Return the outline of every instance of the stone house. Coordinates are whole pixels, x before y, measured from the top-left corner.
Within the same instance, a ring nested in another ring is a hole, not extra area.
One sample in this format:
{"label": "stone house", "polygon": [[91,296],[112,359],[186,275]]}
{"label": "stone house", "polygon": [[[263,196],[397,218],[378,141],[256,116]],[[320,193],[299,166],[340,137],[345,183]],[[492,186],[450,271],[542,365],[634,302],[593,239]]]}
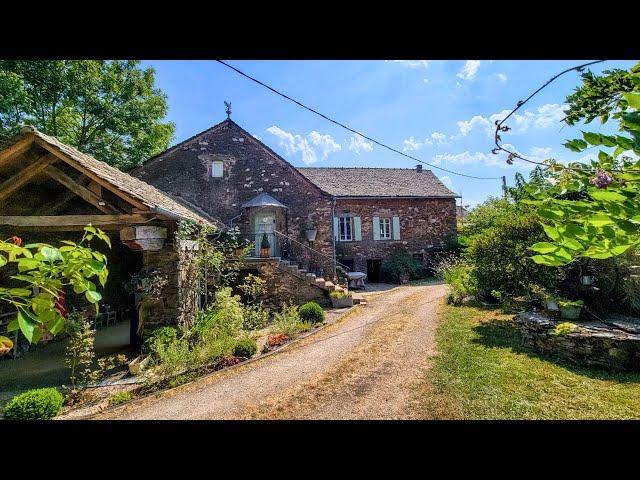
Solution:
{"label": "stone house", "polygon": [[[208,215],[229,226],[238,226],[246,238],[254,242],[253,268],[273,278],[283,274],[298,277],[317,289],[301,289],[299,285],[290,286],[289,296],[322,296],[320,290],[334,287],[326,279],[334,278],[334,262],[338,261],[351,270],[367,273],[370,281],[378,281],[381,261],[392,252],[402,250],[427,263],[431,252],[446,245],[456,234],[456,196],[430,171],[418,167],[414,169],[384,168],[296,168],[229,118],[151,158],[130,174],[176,198],[196,206]],[[268,244],[268,258],[261,258],[260,245]],[[293,282],[280,282],[283,289]]]}

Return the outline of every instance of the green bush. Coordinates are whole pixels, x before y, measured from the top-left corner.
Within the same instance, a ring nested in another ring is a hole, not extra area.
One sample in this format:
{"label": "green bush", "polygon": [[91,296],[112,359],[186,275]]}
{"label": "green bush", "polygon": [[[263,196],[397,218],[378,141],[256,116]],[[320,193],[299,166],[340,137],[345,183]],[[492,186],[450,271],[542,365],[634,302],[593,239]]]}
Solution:
{"label": "green bush", "polygon": [[312,322],[302,322],[301,320],[298,307],[294,305],[284,305],[281,310],[274,315],[274,320],[270,330],[272,334],[283,334],[290,337],[302,332],[307,331],[312,328]]}
{"label": "green bush", "polygon": [[408,275],[411,280],[415,279],[422,278],[425,274],[423,264],[406,253],[402,252],[393,254],[383,260],[380,272],[383,280],[393,283],[400,283],[400,277],[403,275]]}
{"label": "green bush", "polygon": [[243,329],[248,330],[254,330],[259,329],[265,327],[268,321],[269,317],[269,311],[258,304],[254,305],[249,305],[244,307],[243,316]]}
{"label": "green bush", "polygon": [[109,399],[109,404],[113,406],[122,404],[133,399],[133,395],[129,392],[117,392],[112,395]]}
{"label": "green bush", "polygon": [[324,311],[320,305],[315,302],[308,302],[299,307],[298,312],[301,321],[305,322],[314,323],[319,323],[324,321],[325,316]]}
{"label": "green bush", "polygon": [[155,329],[145,341],[144,348],[145,346],[145,351],[153,353],[164,348],[173,343],[177,340],[177,331],[176,327],[167,326]]}
{"label": "green bush", "polygon": [[536,264],[531,258],[532,253],[528,248],[533,244],[546,238],[541,224],[535,214],[524,211],[517,215],[509,216],[502,220],[495,226],[489,227],[471,238],[464,255],[465,260],[471,265],[470,279],[476,294],[481,298],[486,299],[494,298],[493,291],[499,292],[501,298],[526,295],[531,292],[532,285],[539,285],[551,290],[555,289],[559,280],[558,272],[556,268]]}
{"label": "green bush", "polygon": [[238,340],[233,350],[233,355],[237,357],[250,358],[257,352],[257,345],[256,341],[251,338],[243,338]]}
{"label": "green bush", "polygon": [[472,289],[470,275],[470,266],[458,257],[451,256],[441,260],[435,269],[437,275],[451,287],[451,291],[447,298],[447,302],[458,306],[466,296],[472,294]]}
{"label": "green bush", "polygon": [[28,420],[46,420],[52,418],[60,413],[64,400],[63,395],[54,388],[41,388],[27,391],[13,398],[5,407],[3,412],[5,419]]}

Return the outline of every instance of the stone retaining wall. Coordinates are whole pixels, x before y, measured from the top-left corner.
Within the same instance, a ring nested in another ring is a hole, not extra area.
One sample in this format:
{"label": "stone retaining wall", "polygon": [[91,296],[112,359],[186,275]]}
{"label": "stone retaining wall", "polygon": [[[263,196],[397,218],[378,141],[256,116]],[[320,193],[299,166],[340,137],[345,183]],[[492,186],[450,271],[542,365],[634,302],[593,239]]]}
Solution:
{"label": "stone retaining wall", "polygon": [[577,330],[568,334],[560,335],[553,334],[554,328],[564,320],[555,320],[539,313],[531,312],[519,313],[514,318],[523,338],[523,343],[541,353],[565,359],[575,364],[599,366],[614,369],[627,369],[640,370],[640,335],[626,332],[599,322],[576,322]]}

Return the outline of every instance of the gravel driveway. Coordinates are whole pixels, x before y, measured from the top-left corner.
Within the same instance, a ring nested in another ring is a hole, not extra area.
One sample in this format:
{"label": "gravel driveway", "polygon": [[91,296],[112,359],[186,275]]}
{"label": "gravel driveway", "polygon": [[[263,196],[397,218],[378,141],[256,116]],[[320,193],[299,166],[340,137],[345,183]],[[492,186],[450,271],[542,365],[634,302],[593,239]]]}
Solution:
{"label": "gravel driveway", "polygon": [[281,352],[229,371],[221,371],[199,381],[101,415],[99,419],[202,419],[275,418],[353,419],[417,418],[419,410],[414,407],[413,386],[420,380],[434,353],[434,334],[439,306],[446,292],[446,286],[439,284],[405,286],[367,297],[368,304],[347,317]]}

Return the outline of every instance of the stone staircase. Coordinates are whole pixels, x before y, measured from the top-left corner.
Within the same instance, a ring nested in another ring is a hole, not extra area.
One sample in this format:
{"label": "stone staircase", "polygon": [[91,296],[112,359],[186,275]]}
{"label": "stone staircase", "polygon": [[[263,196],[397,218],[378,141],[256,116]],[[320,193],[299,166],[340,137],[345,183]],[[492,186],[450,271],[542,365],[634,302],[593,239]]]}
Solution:
{"label": "stone staircase", "polygon": [[[294,276],[306,282],[310,285],[314,286],[322,290],[328,294],[333,291],[345,291],[345,288],[335,284],[331,281],[326,280],[322,277],[318,277],[314,274],[298,267],[296,263],[289,260],[279,259],[277,264],[278,268],[289,273]],[[366,301],[363,298],[353,295],[354,305],[357,304],[366,305]]]}
{"label": "stone staircase", "polygon": [[278,268],[287,272],[301,279],[306,281],[310,284],[328,292],[335,291],[344,291],[344,288],[320,277],[316,277],[316,275],[307,271],[307,270],[299,268],[297,264],[288,260],[280,259],[278,262]]}

